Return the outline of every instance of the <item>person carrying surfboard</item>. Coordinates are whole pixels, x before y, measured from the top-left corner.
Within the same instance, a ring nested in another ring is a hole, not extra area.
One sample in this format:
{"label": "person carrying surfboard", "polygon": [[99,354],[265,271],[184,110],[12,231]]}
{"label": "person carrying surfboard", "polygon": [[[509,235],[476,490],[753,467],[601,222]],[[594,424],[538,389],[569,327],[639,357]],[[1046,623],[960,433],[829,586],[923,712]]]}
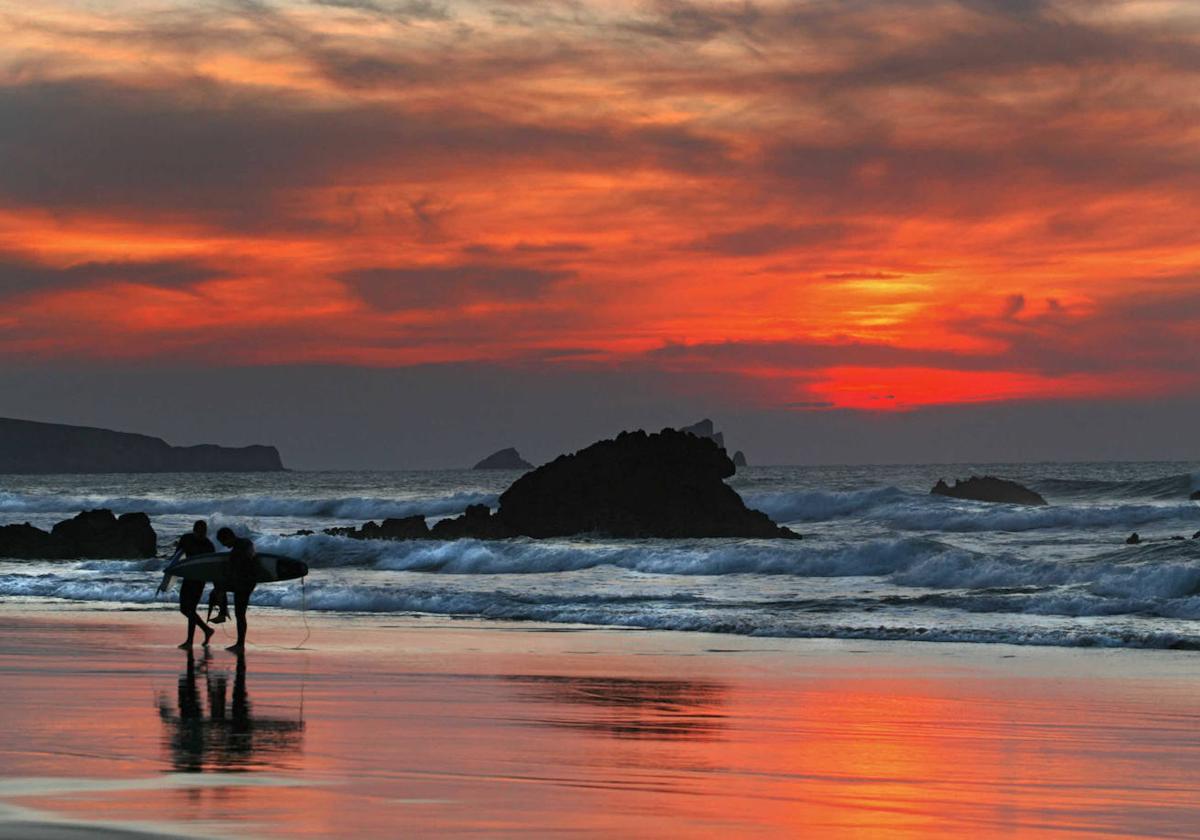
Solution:
{"label": "person carrying surfboard", "polygon": [[257,584],[256,554],[253,542],[247,538],[237,537],[229,527],[222,527],[217,534],[217,541],[230,550],[229,566],[235,605],[234,609],[237,629],[237,642],[225,649],[239,654],[244,651],[247,626],[246,615],[250,597]]}
{"label": "person carrying surfboard", "polygon": [[[203,644],[206,648],[215,630],[201,619],[197,611],[205,585],[204,581],[181,579],[179,610],[188,619],[188,629],[186,641],[178,646],[181,649],[190,649],[193,645],[195,629],[199,626],[205,634]],[[207,523],[201,519],[194,523],[192,531],[181,536],[177,542],[175,552],[167,565],[158,592],[165,592],[170,585],[172,565],[182,557],[190,557],[215,551],[213,544],[207,537]]]}

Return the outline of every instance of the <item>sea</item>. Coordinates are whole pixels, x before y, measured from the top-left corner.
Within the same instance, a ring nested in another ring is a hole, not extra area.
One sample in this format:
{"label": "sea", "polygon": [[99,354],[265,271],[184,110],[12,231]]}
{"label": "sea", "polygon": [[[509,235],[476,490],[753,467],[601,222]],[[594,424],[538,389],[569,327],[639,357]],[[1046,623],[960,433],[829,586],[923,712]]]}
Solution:
{"label": "sea", "polygon": [[[0,476],[0,524],[27,522],[43,527],[91,508],[147,512],[159,537],[159,557],[145,560],[0,560],[0,602],[92,602],[107,608],[172,602],[176,594],[155,595],[161,571],[176,539],[199,517],[250,536],[259,549],[303,559],[311,568],[305,581],[261,585],[251,602],[261,608],[358,614],[433,615],[761,636],[1033,645],[1200,649],[1200,506],[1187,497],[1200,486],[1200,463],[1062,463],[743,468],[729,482],[748,504],[804,535],[800,541],[731,539],[621,540],[597,535],[554,540],[360,541],[320,533],[325,528],[422,513],[433,522],[478,503],[496,506],[499,494],[520,474],[506,471],[306,472],[247,474],[171,474]],[[1046,496],[1046,508],[980,503],[929,495],[935,480],[989,474],[1016,480]],[[1124,544],[1133,530],[1143,537],[1140,545]]]}

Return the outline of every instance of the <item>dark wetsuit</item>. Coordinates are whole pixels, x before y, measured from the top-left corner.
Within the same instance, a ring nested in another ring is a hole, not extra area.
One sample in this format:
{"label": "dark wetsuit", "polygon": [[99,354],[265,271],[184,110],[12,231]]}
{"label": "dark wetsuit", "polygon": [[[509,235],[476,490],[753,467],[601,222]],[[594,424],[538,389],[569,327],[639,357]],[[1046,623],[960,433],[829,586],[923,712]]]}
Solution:
{"label": "dark wetsuit", "polygon": [[[180,599],[180,612],[189,617],[194,613],[200,601],[205,584],[203,581],[185,579],[181,580]],[[212,542],[206,537],[201,537],[193,532],[182,535],[177,544],[177,550],[182,551],[185,557],[192,557],[200,554],[213,553],[215,548]]]}
{"label": "dark wetsuit", "polygon": [[257,563],[255,559],[255,547],[251,540],[244,538],[235,538],[230,548],[231,588],[234,595],[234,605],[238,636],[237,643],[239,647],[244,645],[247,625],[246,614],[250,597],[257,584]]}

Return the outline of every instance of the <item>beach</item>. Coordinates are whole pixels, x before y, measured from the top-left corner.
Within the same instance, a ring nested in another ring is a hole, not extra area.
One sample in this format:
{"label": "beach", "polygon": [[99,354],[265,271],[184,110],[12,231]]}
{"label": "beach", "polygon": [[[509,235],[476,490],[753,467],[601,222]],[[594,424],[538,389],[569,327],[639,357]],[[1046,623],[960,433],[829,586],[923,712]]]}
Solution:
{"label": "beach", "polygon": [[1200,825],[1200,737],[1195,699],[1200,688],[1200,658],[1189,652],[1016,647],[1004,645],[785,639],[432,617],[253,610],[249,650],[242,662],[219,648],[181,652],[182,619],[168,607],[119,607],[12,598],[0,605],[0,826],[1,837],[135,836],[140,833],[216,837],[571,836],[766,836],[887,837],[1055,835],[1187,837]]}

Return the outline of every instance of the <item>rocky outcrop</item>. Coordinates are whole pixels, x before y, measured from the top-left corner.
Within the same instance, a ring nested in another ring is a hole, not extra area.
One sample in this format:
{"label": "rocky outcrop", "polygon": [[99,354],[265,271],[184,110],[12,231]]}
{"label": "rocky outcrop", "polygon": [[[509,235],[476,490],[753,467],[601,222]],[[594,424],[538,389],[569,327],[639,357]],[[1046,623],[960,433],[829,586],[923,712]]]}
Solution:
{"label": "rocky outcrop", "polygon": [[799,535],[774,523],[766,514],[747,508],[740,496],[723,481],[734,474],[734,464],[712,438],[665,428],[661,433],[626,432],[527,472],[502,493],[496,514],[484,505],[471,505],[462,516],[440,520],[428,529],[423,516],[366,523],[362,528],[332,528],[324,533],[358,539],[501,539],[521,536],[535,538],[571,536],[591,533],[630,538],[742,537],[799,539]]}
{"label": "rocky outcrop", "polygon": [[939,495],[968,500],[1028,505],[1047,505],[1046,500],[1039,494],[1015,482],[990,476],[980,477],[973,476],[965,481],[956,480],[953,486],[947,485],[945,481],[940,479],[930,492],[935,495]]}
{"label": "rocky outcrop", "polygon": [[732,462],[713,439],[664,428],[661,433],[626,432],[611,440],[601,441],[571,455],[564,455],[518,479],[501,497],[497,518],[514,533],[532,537],[551,537],[593,533],[622,537],[726,537],[797,538],[795,533],[777,525],[764,514],[747,508],[739,495],[722,480],[735,474]]}
{"label": "rocky outcrop", "polygon": [[110,510],[99,509],[84,512],[71,519],[58,522],[49,533],[26,523],[0,527],[0,557],[34,559],[110,558],[119,559],[153,557],[157,550],[157,536],[145,513],[127,513],[117,517]]}
{"label": "rocky outcrop", "polygon": [[[678,431],[690,434],[711,440],[721,449],[725,450],[725,442],[723,433],[716,431],[712,420],[707,418],[691,425],[679,428]],[[743,452],[739,450],[732,455],[732,462],[735,468],[747,467],[747,459]]]}
{"label": "rocky outcrop", "polygon": [[156,437],[94,428],[0,418],[0,473],[44,474],[55,473],[202,472],[238,472],[281,471],[283,467],[278,451],[270,446],[225,447],[212,445],[175,447]]}
{"label": "rocky outcrop", "polygon": [[515,448],[506,448],[492,454],[475,464],[472,469],[479,470],[525,470],[532,469],[533,465],[523,459]]}
{"label": "rocky outcrop", "polygon": [[427,539],[431,535],[423,516],[417,515],[401,518],[386,518],[381,525],[373,521],[369,521],[360,528],[346,527],[326,528],[323,533],[334,536],[344,536],[352,539],[367,540],[377,539],[392,540]]}
{"label": "rocky outcrop", "polygon": [[1190,500],[1196,501],[1200,501],[1200,490],[1192,492],[1189,497]]}
{"label": "rocky outcrop", "polygon": [[679,428],[678,431],[713,440],[719,448],[724,449],[725,445],[723,433],[715,431],[715,425],[711,419],[706,418],[692,425]]}
{"label": "rocky outcrop", "polygon": [[488,507],[482,504],[469,506],[464,514],[458,517],[439,521],[431,528],[431,535],[436,539],[452,540],[468,538],[483,539],[503,539],[520,535],[508,527],[501,518],[493,515]]}

